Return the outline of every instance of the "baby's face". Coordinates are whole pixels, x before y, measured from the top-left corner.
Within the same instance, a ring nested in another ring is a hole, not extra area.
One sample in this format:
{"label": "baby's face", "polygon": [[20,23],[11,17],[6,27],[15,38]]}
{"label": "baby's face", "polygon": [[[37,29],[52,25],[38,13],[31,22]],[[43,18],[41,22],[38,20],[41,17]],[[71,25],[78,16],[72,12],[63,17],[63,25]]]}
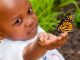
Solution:
{"label": "baby's face", "polygon": [[27,0],[26,1],[24,0],[2,0],[2,5],[1,3],[2,7],[0,9],[1,12],[0,13],[2,13],[2,15],[0,15],[1,16],[0,19],[0,31],[4,37],[4,38],[8,38],[14,40],[24,40],[33,38],[36,34],[37,33],[37,29],[38,23],[37,18],[33,11],[32,12],[32,8],[30,4]]}

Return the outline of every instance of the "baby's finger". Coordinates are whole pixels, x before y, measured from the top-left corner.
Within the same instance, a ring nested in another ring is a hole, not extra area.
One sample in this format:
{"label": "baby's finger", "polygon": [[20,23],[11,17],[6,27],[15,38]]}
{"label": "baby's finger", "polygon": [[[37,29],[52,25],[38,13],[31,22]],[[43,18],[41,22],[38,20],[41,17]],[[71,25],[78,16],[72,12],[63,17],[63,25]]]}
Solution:
{"label": "baby's finger", "polygon": [[58,37],[59,41],[60,42],[58,43],[63,45],[67,40],[67,33],[63,33]]}
{"label": "baby's finger", "polygon": [[49,33],[49,38],[56,38],[56,36],[52,34]]}
{"label": "baby's finger", "polygon": [[40,33],[38,37],[39,38],[39,42],[44,42],[45,37],[43,33]]}
{"label": "baby's finger", "polygon": [[48,33],[44,33],[44,36],[45,40],[49,40],[49,34]]}
{"label": "baby's finger", "polygon": [[56,39],[57,41],[57,36],[53,35],[54,34],[49,34],[49,40],[55,41]]}
{"label": "baby's finger", "polygon": [[69,34],[66,32],[62,33],[61,35],[65,37],[66,36]]}
{"label": "baby's finger", "polygon": [[68,33],[66,32],[62,33],[59,37],[59,40],[61,40],[67,37]]}

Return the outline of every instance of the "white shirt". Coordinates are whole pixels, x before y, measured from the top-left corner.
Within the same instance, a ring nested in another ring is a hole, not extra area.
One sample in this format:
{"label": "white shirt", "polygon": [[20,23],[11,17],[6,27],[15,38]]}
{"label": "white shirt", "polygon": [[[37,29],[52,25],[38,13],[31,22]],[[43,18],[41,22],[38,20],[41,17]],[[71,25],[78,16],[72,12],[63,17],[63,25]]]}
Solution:
{"label": "white shirt", "polygon": [[[2,40],[0,44],[0,60],[24,60],[22,55],[23,51],[24,48],[29,44],[35,40],[36,40],[37,36],[37,34],[33,39],[26,41],[14,41],[6,39]],[[65,60],[61,54],[55,49],[53,50],[51,50],[47,51],[47,52],[44,56],[37,60]],[[38,28],[38,33],[43,32],[45,31],[39,27]]]}

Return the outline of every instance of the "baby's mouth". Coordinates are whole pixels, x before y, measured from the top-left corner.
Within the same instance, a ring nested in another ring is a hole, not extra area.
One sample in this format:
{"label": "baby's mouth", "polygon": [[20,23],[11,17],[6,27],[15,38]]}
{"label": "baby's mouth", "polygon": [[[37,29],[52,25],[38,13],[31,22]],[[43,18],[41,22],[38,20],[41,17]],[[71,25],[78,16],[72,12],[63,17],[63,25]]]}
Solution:
{"label": "baby's mouth", "polygon": [[32,32],[36,32],[38,27],[38,24],[35,24],[31,29]]}
{"label": "baby's mouth", "polygon": [[33,34],[33,35],[37,33],[38,23],[37,23],[33,24],[33,25],[29,30],[27,33],[28,34]]}
{"label": "baby's mouth", "polygon": [[26,33],[28,34],[32,34],[37,32],[37,27],[35,27],[31,29],[30,28],[29,32]]}

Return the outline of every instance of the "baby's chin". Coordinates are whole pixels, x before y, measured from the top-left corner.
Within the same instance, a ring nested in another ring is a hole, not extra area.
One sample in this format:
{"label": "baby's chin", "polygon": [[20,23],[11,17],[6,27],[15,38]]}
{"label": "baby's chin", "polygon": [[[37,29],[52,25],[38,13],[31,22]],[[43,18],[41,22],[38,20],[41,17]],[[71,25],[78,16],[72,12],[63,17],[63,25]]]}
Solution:
{"label": "baby's chin", "polygon": [[31,35],[29,35],[31,36],[24,40],[29,40],[34,38],[37,34],[37,31]]}
{"label": "baby's chin", "polygon": [[6,39],[14,41],[26,41],[34,38],[37,34],[37,31],[36,33],[30,36],[31,37],[25,37],[27,36],[23,37],[22,36],[20,37],[6,37],[2,39]]}
{"label": "baby's chin", "polygon": [[36,28],[35,30],[28,34],[28,36],[26,40],[32,39],[36,36],[38,32]]}
{"label": "baby's chin", "polygon": [[32,36],[27,38],[28,37],[24,37],[12,38],[8,37],[10,38],[4,38],[6,39],[14,41],[25,41],[33,39],[36,35],[37,37],[37,34],[36,34]]}
{"label": "baby's chin", "polygon": [[36,35],[37,37],[37,31],[32,33],[31,33],[24,37],[19,37],[14,39],[14,38],[10,40],[19,41],[24,41],[33,39]]}
{"label": "baby's chin", "polygon": [[15,41],[23,41],[33,39],[37,34],[38,33],[37,28],[35,29],[34,30],[30,32],[25,34],[21,34],[10,36],[4,37],[7,39]]}

